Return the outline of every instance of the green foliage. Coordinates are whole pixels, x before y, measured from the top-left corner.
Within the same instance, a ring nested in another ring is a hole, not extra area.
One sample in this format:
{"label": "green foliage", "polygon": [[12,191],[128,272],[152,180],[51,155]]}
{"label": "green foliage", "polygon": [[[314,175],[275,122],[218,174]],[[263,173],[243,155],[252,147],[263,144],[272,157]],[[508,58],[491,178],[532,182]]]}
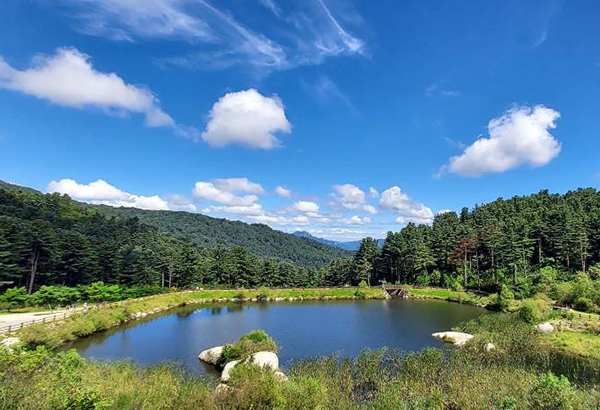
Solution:
{"label": "green foliage", "polygon": [[548,410],[571,410],[575,409],[576,394],[576,390],[565,376],[557,376],[549,372],[540,376],[537,383],[533,389],[531,395],[531,405],[533,409]]}
{"label": "green foliage", "polygon": [[589,298],[582,296],[580,296],[574,301],[573,306],[576,310],[587,312],[595,310],[594,309],[594,303]]}
{"label": "green foliage", "polygon": [[219,364],[224,365],[231,361],[244,359],[257,352],[266,351],[277,352],[278,348],[277,343],[263,330],[254,330],[240,338],[236,343],[225,345],[221,359]]}
{"label": "green foliage", "polygon": [[15,287],[6,290],[4,294],[0,296],[0,300],[6,307],[9,311],[12,309],[22,307],[24,306],[28,299],[27,291],[25,287],[21,287],[19,288]]}
{"label": "green foliage", "polygon": [[358,289],[354,291],[354,296],[360,299],[366,299],[366,293],[362,290]]}
{"label": "green foliage", "polygon": [[499,293],[497,297],[495,306],[497,310],[506,311],[510,310],[511,304],[514,299],[514,295],[507,285],[502,285]]}
{"label": "green foliage", "polygon": [[521,306],[518,313],[520,318],[525,322],[531,324],[535,324],[539,323],[551,312],[552,308],[551,301],[548,300],[542,297],[538,297],[537,299],[528,299],[522,302]]}
{"label": "green foliage", "polygon": [[361,280],[358,286],[361,288],[367,288],[368,286],[367,282],[365,280]]}

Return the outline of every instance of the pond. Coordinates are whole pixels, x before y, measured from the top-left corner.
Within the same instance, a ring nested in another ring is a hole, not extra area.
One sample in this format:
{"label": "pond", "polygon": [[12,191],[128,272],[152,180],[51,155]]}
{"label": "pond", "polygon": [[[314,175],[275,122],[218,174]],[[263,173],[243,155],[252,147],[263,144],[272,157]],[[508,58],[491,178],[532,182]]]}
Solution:
{"label": "pond", "polygon": [[294,360],[338,353],[342,356],[356,356],[365,348],[375,349],[383,347],[414,351],[429,347],[441,347],[444,343],[432,338],[431,333],[448,330],[461,322],[475,318],[485,313],[484,309],[442,301],[393,299],[389,300],[366,300],[259,303],[198,305],[174,309],[159,315],[114,328],[68,344],[63,349],[75,348],[84,357],[102,360],[116,360],[131,359],[142,365],[150,365],[165,361],[177,361],[189,371],[200,374],[217,374],[214,368],[199,361],[197,356],[201,350],[234,341],[251,330],[264,328],[280,345],[280,364],[285,368]]}

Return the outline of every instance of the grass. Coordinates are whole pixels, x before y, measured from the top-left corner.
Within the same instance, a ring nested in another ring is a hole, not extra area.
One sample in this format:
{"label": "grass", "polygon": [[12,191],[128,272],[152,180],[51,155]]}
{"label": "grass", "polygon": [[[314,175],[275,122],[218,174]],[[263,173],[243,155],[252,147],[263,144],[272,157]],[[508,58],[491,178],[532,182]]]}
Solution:
{"label": "grass", "polygon": [[514,321],[514,317],[499,315],[498,321],[488,318],[481,322],[470,324],[488,332],[488,336],[498,336],[495,330],[503,328],[506,335],[497,340],[498,351],[492,354],[484,353],[478,341],[446,354],[442,350],[430,349],[410,354],[386,350],[366,350],[356,358],[340,359],[334,356],[305,360],[294,363],[288,372],[289,382],[278,382],[270,371],[242,365],[235,369],[229,384],[234,388],[225,392],[217,390],[209,380],[188,375],[172,363],[143,368],[129,362],[115,363],[100,363],[82,359],[73,351],[53,355],[43,347],[11,355],[0,351],[0,408],[21,409],[201,409],[378,409],[556,409],[560,410],[597,409],[600,404],[600,394],[597,384],[577,385],[564,378],[548,373],[546,365],[530,352],[540,350],[535,339],[522,334],[527,328]]}
{"label": "grass", "polygon": [[96,310],[91,310],[84,314],[78,314],[70,316],[64,321],[32,325],[16,332],[23,342],[33,347],[42,345],[52,349],[63,343],[98,332],[134,319],[139,314],[151,314],[177,307],[193,304],[232,301],[266,300],[361,299],[383,299],[385,295],[380,288],[362,289],[357,296],[357,288],[270,289],[208,290],[163,294],[145,298],[127,300]]}
{"label": "grass", "polygon": [[223,366],[229,362],[236,360],[242,360],[247,358],[254,353],[265,351],[277,353],[278,349],[277,343],[263,330],[253,330],[239,339],[236,343],[226,344],[224,347],[222,356],[219,364]]}
{"label": "grass", "polygon": [[403,288],[408,292],[411,297],[422,299],[436,299],[460,303],[481,307],[486,307],[492,304],[493,300],[488,296],[482,296],[466,291],[455,291],[448,289],[426,287],[422,288],[418,288],[407,285]]}
{"label": "grass", "polygon": [[548,346],[556,350],[586,358],[592,358],[600,361],[600,336],[592,333],[564,331],[556,331],[556,332],[545,334],[542,337],[543,342]]}

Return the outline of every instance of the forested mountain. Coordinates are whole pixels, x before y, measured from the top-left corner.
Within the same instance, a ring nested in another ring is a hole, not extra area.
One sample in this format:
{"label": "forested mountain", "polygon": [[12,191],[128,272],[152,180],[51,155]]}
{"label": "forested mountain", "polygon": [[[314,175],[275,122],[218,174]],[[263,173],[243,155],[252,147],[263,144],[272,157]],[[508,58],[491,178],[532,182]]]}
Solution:
{"label": "forested mountain", "polygon": [[[313,286],[320,283],[319,272],[313,267],[303,267],[281,258],[261,258],[241,246],[202,247],[159,230],[127,212],[115,213],[106,212],[105,207],[90,206],[73,201],[67,196],[56,194],[43,194],[33,190],[3,183],[0,187],[0,280],[7,286],[26,286],[30,292],[43,285],[58,285],[75,286],[100,280],[108,283],[171,286],[213,285],[228,286]],[[342,254],[343,252],[309,240],[298,238],[261,227],[253,227],[266,234],[275,233],[273,238],[256,238],[262,243],[271,243],[272,249],[284,248],[282,256],[288,255],[290,259],[317,265]],[[244,224],[236,223],[231,225],[243,230]],[[243,234],[235,230],[231,233]]]}
{"label": "forested mountain", "polygon": [[140,222],[156,227],[161,231],[205,248],[213,248],[218,247],[231,248],[236,246],[243,247],[255,255],[265,258],[274,258],[291,262],[303,267],[320,267],[338,258],[352,256],[349,252],[306,238],[300,238],[290,234],[275,230],[263,224],[248,224],[243,222],[211,217],[195,213],[168,211],[151,211],[132,208],[117,208],[101,205],[88,205],[100,210],[107,215],[125,218],[137,217]]}
{"label": "forested mountain", "polygon": [[[454,212],[438,214],[431,225],[416,225],[411,223],[399,232],[389,232],[382,250],[373,245],[373,240],[364,241],[352,264],[356,275],[374,282],[381,280],[392,282],[456,286],[494,290],[503,284],[526,293],[537,287],[548,285],[557,281],[567,281],[579,278],[600,279],[600,193],[591,187],[559,195],[542,191],[537,194],[505,200],[501,199],[471,209],[463,208],[459,215]],[[577,276],[579,271],[586,274]]]}

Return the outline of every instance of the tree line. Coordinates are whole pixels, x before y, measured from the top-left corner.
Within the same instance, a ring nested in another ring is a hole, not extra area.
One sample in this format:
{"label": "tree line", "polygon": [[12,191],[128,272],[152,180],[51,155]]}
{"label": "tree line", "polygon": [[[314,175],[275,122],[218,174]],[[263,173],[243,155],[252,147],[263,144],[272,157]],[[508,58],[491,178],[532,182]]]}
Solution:
{"label": "tree line", "polygon": [[569,191],[565,195],[551,194],[545,190],[531,196],[519,196],[506,200],[502,199],[470,209],[464,207],[460,213],[447,212],[436,215],[431,225],[418,225],[410,223],[398,232],[388,232],[383,248],[379,249],[372,238],[364,239],[355,257],[339,270],[338,283],[344,282],[348,269],[353,269],[356,276],[372,283],[386,282],[451,287],[465,287],[496,292],[503,284],[517,290],[532,289],[542,281],[566,281],[575,279],[580,272],[593,279],[600,279],[600,193],[592,188]]}

